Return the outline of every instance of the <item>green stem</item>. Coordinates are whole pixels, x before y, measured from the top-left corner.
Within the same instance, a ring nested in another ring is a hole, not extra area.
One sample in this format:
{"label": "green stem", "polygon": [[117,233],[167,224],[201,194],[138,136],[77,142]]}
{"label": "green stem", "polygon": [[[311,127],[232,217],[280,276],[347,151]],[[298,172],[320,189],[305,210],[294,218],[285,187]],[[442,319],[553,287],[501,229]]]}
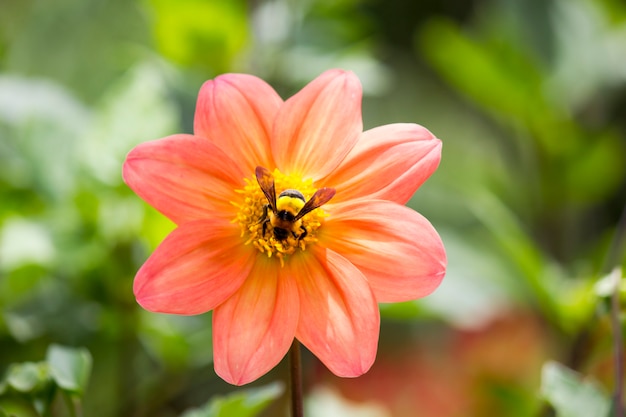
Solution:
{"label": "green stem", "polygon": [[75,407],[75,403],[69,393],[63,390],[61,390],[62,396],[68,410],[69,416],[72,417],[77,417],[76,409]]}
{"label": "green stem", "polygon": [[300,344],[298,340],[294,338],[294,340],[290,349],[289,356],[290,391],[291,393],[292,417],[304,417],[303,407],[302,384],[302,372],[301,357]]}
{"label": "green stem", "polygon": [[616,417],[622,417],[624,413],[623,395],[624,379],[623,373],[624,369],[623,341],[622,336],[620,318],[621,311],[620,306],[620,289],[621,285],[622,271],[620,267],[624,254],[624,249],[626,245],[626,205],[625,205],[618,223],[615,236],[605,262],[612,271],[611,273],[614,287],[611,296],[611,325],[613,333],[614,343],[615,371],[615,385],[616,385],[614,397],[615,405],[614,409]]}
{"label": "green stem", "polygon": [[615,400],[615,417],[621,417],[624,415],[623,404],[623,392],[624,380],[623,376],[624,368],[623,342],[622,337],[620,318],[620,304],[619,300],[620,294],[620,283],[622,276],[621,268],[617,267],[612,271],[612,276],[614,287],[611,297],[611,322],[613,330],[615,363],[615,386],[616,384],[614,402]]}

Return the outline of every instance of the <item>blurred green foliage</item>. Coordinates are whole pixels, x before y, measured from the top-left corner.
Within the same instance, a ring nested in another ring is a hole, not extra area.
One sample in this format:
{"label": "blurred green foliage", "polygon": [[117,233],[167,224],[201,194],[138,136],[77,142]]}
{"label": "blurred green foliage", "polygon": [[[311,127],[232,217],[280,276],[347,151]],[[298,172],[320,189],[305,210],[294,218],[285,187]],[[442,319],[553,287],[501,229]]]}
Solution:
{"label": "blurred green foliage", "polygon": [[544,366],[543,371],[541,392],[551,404],[555,407],[558,417],[605,417],[609,416],[611,405],[608,397],[598,385],[592,380],[584,381],[581,376],[561,365],[553,362],[549,362]]}
{"label": "blurred green foliage", "polygon": [[254,417],[262,410],[267,407],[269,403],[277,398],[283,391],[282,385],[274,383],[265,387],[252,390],[246,390],[236,393],[231,394],[223,398],[216,398],[202,408],[185,412],[181,417],[228,417],[232,416],[245,417]]}
{"label": "blurred green foliage", "polygon": [[230,71],[237,56],[245,46],[250,36],[250,30],[247,19],[247,8],[244,2],[188,0],[174,2],[165,0],[152,0],[150,3],[153,9],[153,26],[154,36],[161,54],[175,63],[187,66],[195,66],[210,73]]}
{"label": "blurred green foliage", "polygon": [[[420,404],[408,409],[405,399],[376,390],[369,395],[396,416],[539,415],[544,404],[538,396],[542,362],[551,357],[580,372],[594,375],[607,393],[615,389],[610,296],[597,290],[596,282],[616,265],[626,266],[617,224],[626,198],[626,6],[619,0],[467,0],[405,2],[401,0],[260,0],[254,1],[78,0],[3,0],[0,16],[0,371],[15,391],[54,379],[57,389],[83,395],[84,415],[169,417],[209,404],[186,415],[220,415],[211,399],[233,390],[212,372],[210,315],[179,317],[146,313],[137,306],[131,292],[134,273],[173,225],[137,198],[121,181],[121,164],[127,152],[136,144],[178,132],[191,132],[196,94],[203,81],[228,71],[253,73],[267,80],[286,98],[327,68],[340,67],[356,71],[364,86],[364,122],[367,128],[395,122],[417,122],[429,128],[445,143],[440,169],[418,192],[409,204],[430,219],[443,236],[449,259],[448,275],[435,294],[417,302],[380,306],[384,316],[379,359],[372,372],[398,382],[393,393],[411,386]],[[544,397],[559,411],[561,398],[576,395],[577,380],[564,369],[553,367],[544,372]],[[367,375],[355,381],[329,379],[312,357],[307,357],[308,385],[331,384],[345,396],[367,391]],[[280,394],[272,384],[248,409],[228,415],[254,415]],[[419,366],[410,382],[387,361],[394,357]],[[282,378],[287,368],[283,364],[258,382],[258,386]],[[268,416],[286,413],[284,396],[264,411]],[[418,393],[437,391],[449,400],[440,403]],[[85,347],[79,356],[54,344]],[[90,380],[85,382],[88,352],[94,360]],[[65,364],[58,368],[42,368],[42,359]],[[245,402],[246,394],[233,394],[226,403]],[[431,370],[432,356],[445,353]],[[506,344],[521,334],[523,343]]]}
{"label": "blurred green foliage", "polygon": [[[80,408],[80,400],[85,390],[91,370],[92,358],[88,351],[84,349],[74,349],[51,344],[46,353],[46,360],[38,363],[28,362],[10,364],[4,379],[0,381],[0,409],[12,416],[42,416],[53,415],[57,409],[59,414],[75,416]],[[59,397],[64,401],[65,407],[59,407]]]}

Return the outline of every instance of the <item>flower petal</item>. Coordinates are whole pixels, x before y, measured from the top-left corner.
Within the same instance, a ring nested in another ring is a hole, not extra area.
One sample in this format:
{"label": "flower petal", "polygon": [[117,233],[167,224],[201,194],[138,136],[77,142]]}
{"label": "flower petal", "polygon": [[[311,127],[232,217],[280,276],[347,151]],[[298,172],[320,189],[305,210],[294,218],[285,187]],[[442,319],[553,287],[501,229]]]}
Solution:
{"label": "flower petal", "polygon": [[373,363],[376,355],[380,320],[378,307],[367,282],[358,269],[343,257],[316,244],[313,256],[293,256],[286,267],[290,269],[298,284],[301,308],[296,337],[335,374],[342,377],[357,377],[367,372]]}
{"label": "flower petal", "polygon": [[335,169],[358,140],[358,135],[362,132],[361,103],[362,92],[359,80],[353,73],[339,70],[329,70],[321,75],[284,103],[279,112],[274,127],[274,137],[272,143],[272,149],[277,165],[283,172],[309,176],[315,180],[323,177]]}
{"label": "flower petal", "polygon": [[336,189],[337,193],[334,202],[345,201],[364,196],[374,199],[390,200],[404,205],[426,179],[436,170],[441,157],[441,142],[424,127],[414,124],[392,124],[375,128],[364,132],[355,146],[338,168],[321,182]]}
{"label": "flower petal", "polygon": [[260,165],[271,169],[274,165],[270,150],[270,135],[274,119],[283,101],[273,88],[262,80],[254,76],[243,74],[225,74],[205,83],[200,90],[197,102],[194,124],[194,131],[196,135],[204,137],[208,139],[233,159],[238,162],[247,173],[253,173],[256,166]]}
{"label": "flower petal", "polygon": [[233,208],[230,202],[236,194],[234,190],[243,186],[244,175],[237,165],[218,148],[205,139],[181,134],[137,145],[128,155],[123,167],[123,177],[126,183],[144,200],[177,224],[208,217],[221,217],[229,220],[234,217]]}
{"label": "flower petal", "polygon": [[320,243],[336,251],[353,263],[366,277],[375,295],[378,302],[396,302],[412,300],[428,295],[439,285],[445,274],[446,256],[442,241],[435,229],[424,217],[407,207],[391,202],[378,200],[370,202],[361,201],[339,204],[328,207],[329,216],[318,234]]}
{"label": "flower petal", "polygon": [[256,254],[256,249],[244,245],[237,225],[213,219],[208,219],[185,223],[173,231],[157,248],[136,274],[134,285],[134,292],[138,303],[147,310],[155,312],[190,315],[203,313],[213,309],[227,299],[241,286],[252,267]]}
{"label": "flower petal", "polygon": [[296,284],[292,277],[286,276],[276,260],[259,253],[254,268],[240,290],[213,312],[213,332],[214,364],[216,372],[221,378],[234,385],[242,385],[257,379],[278,364],[288,351],[295,335],[299,312],[299,302]]}

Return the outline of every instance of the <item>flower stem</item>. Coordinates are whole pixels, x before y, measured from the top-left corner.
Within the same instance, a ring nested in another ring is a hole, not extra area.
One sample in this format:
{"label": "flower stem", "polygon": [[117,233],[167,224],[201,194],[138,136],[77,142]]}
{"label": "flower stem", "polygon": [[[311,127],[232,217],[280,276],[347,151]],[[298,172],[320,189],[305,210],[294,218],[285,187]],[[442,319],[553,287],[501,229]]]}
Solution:
{"label": "flower stem", "polygon": [[303,408],[302,385],[302,372],[301,357],[300,344],[298,340],[294,338],[294,340],[291,346],[289,354],[289,364],[290,386],[292,410],[291,417],[304,417]]}
{"label": "flower stem", "polygon": [[68,415],[71,417],[77,417],[76,406],[75,402],[70,394],[64,390],[62,390],[62,397],[66,405],[68,411]]}
{"label": "flower stem", "polygon": [[605,261],[609,268],[612,268],[611,276],[613,287],[613,291],[611,295],[611,307],[610,311],[611,323],[613,334],[615,369],[615,379],[614,408],[616,417],[622,417],[624,413],[623,395],[625,358],[623,352],[624,347],[623,343],[620,318],[621,309],[620,306],[620,293],[622,274],[620,266],[626,244],[626,206],[625,204],[616,229],[616,233],[607,257]]}
{"label": "flower stem", "polygon": [[622,275],[621,268],[616,267],[611,274],[614,287],[611,297],[611,322],[613,330],[614,338],[615,372],[615,392],[614,396],[615,406],[615,417],[623,417],[623,395],[624,377],[623,379],[624,364],[623,345],[620,318],[620,303],[619,299],[620,295],[621,279]]}

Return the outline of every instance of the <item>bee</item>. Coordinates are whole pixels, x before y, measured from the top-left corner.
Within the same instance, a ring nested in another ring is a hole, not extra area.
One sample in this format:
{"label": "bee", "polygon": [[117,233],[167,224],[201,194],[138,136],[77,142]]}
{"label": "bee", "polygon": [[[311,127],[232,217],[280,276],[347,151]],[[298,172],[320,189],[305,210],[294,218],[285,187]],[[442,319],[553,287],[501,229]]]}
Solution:
{"label": "bee", "polygon": [[276,196],[274,178],[269,170],[263,167],[258,166],[255,172],[258,183],[268,202],[263,209],[263,214],[259,222],[263,224],[263,236],[266,233],[268,224],[272,225],[274,237],[278,240],[282,241],[287,239],[291,235],[299,241],[305,237],[308,233],[306,229],[302,224],[302,218],[307,214],[326,203],[335,195],[335,189],[326,187],[318,189],[310,199],[306,201],[304,196],[300,191],[293,189],[287,189],[281,192],[277,199]]}

